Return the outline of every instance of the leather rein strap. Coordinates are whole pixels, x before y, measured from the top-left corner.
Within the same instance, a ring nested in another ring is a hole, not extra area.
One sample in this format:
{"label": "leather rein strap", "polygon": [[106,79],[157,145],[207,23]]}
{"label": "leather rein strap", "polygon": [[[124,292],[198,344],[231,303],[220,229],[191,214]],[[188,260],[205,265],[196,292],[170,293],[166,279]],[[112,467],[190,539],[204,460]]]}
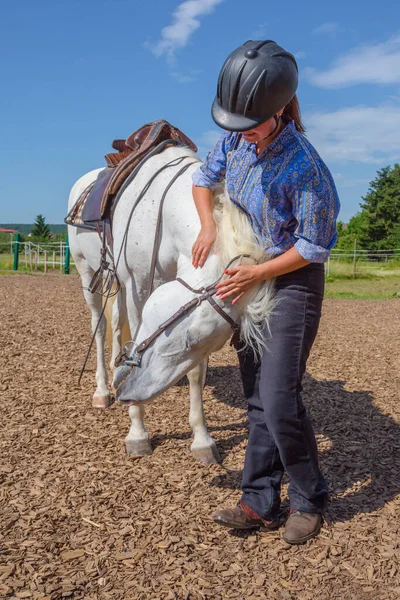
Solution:
{"label": "leather rein strap", "polygon": [[165,189],[161,198],[158,212],[152,256],[150,270],[150,278],[149,276],[150,284],[149,291],[147,297],[147,301],[152,293],[154,288],[154,279],[156,266],[156,262],[158,254],[160,243],[162,216],[164,202],[168,192],[177,179],[192,165],[199,161],[195,160],[185,164],[173,177],[170,181]]}
{"label": "leather rein strap", "polygon": [[[207,300],[211,305],[229,324],[232,327],[234,334],[238,332],[240,327],[215,301],[212,297],[217,291],[216,286],[222,277],[222,274],[217,281],[201,289],[192,288],[189,284],[180,278],[175,279],[192,292],[198,295],[182,306],[168,319],[159,326],[153,333],[134,348],[129,357],[127,355],[128,350],[127,345],[135,345],[133,341],[127,343],[121,354],[116,360],[116,367],[121,363],[121,359],[126,366],[141,366],[142,355],[152,342],[164,332],[168,327],[174,323],[193,308],[197,308],[203,301]],[[253,258],[249,254],[242,254],[233,258],[226,267],[227,269],[237,258]]]}

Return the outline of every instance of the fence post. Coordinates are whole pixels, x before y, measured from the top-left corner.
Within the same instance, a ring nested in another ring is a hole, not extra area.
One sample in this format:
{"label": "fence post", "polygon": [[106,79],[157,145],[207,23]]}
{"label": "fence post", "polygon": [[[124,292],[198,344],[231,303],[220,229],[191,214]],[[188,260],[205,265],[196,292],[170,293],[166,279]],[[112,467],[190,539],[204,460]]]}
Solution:
{"label": "fence post", "polygon": [[45,250],[44,253],[44,273],[47,273],[48,271],[48,251]]}
{"label": "fence post", "polygon": [[65,253],[64,270],[64,274],[70,274],[70,251],[69,244],[68,235],[66,236],[65,249]]}
{"label": "fence post", "polygon": [[53,251],[52,260],[52,267],[54,271],[56,268],[56,251]]}
{"label": "fence post", "polygon": [[356,270],[357,252],[357,240],[355,237],[354,242],[354,250],[353,267],[353,275],[355,279],[356,277]]}
{"label": "fence post", "polygon": [[19,250],[20,234],[16,232],[15,236],[14,247],[14,255],[13,270],[16,271],[18,270],[19,256]]}
{"label": "fence post", "polygon": [[330,275],[330,256],[328,256],[327,266],[326,275],[328,278]]}

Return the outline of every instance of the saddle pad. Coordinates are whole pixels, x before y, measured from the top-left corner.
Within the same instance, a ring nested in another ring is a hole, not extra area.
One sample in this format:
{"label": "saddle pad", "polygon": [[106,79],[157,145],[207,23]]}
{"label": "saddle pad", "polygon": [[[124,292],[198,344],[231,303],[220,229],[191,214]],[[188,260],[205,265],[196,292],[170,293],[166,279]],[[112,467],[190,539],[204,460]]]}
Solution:
{"label": "saddle pad", "polygon": [[86,227],[84,221],[82,217],[82,213],[89,195],[95,184],[95,182],[93,182],[82,192],[64,220],[65,224],[79,227],[83,227],[93,229],[95,228],[94,224],[90,224]]}

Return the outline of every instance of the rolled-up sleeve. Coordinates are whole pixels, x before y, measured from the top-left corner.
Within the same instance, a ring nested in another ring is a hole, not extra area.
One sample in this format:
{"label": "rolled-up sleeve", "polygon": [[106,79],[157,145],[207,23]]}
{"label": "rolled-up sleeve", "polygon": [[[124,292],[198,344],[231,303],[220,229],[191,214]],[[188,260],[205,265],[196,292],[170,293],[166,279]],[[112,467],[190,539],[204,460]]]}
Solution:
{"label": "rolled-up sleeve", "polygon": [[337,231],[336,222],[340,207],[339,199],[333,179],[326,166],[326,172],[322,171],[305,182],[301,184],[295,194],[293,205],[293,213],[297,222],[297,226],[294,233],[296,241],[294,246],[300,255],[310,262],[322,263],[327,261],[331,250],[337,241]]}
{"label": "rolled-up sleeve", "polygon": [[229,141],[231,135],[230,132],[225,132],[218,141],[214,148],[209,152],[203,164],[193,173],[192,178],[193,183],[195,186],[204,187],[214,190],[223,179],[225,177],[228,147]]}

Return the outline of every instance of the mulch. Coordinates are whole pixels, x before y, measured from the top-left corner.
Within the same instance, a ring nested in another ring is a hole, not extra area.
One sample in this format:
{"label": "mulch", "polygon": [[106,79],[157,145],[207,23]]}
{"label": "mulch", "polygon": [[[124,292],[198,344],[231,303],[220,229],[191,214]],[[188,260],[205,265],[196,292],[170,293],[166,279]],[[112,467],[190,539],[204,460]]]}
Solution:
{"label": "mulch", "polygon": [[185,381],[174,387],[146,409],[146,424],[152,439],[154,455],[137,459],[125,455],[124,439],[130,425],[126,409],[116,405],[103,412],[90,408],[94,385],[94,355],[80,386],[76,383],[90,335],[90,320],[77,276],[0,276],[0,388],[1,410],[0,469],[0,598],[115,600],[211,600],[234,599],[301,600],[392,600],[400,598],[400,352],[400,299],[375,302],[326,300],[319,336],[312,351],[304,384],[304,399],[313,421],[321,454],[321,466],[332,492],[327,519],[319,537],[300,547],[290,547],[281,540],[282,532],[245,534],[220,528],[210,518],[216,509],[237,503],[247,435],[246,414],[235,354],[228,346],[212,357],[204,395],[208,423],[223,458],[222,465],[206,466],[195,461],[190,454],[191,431],[188,422],[188,387]]}

